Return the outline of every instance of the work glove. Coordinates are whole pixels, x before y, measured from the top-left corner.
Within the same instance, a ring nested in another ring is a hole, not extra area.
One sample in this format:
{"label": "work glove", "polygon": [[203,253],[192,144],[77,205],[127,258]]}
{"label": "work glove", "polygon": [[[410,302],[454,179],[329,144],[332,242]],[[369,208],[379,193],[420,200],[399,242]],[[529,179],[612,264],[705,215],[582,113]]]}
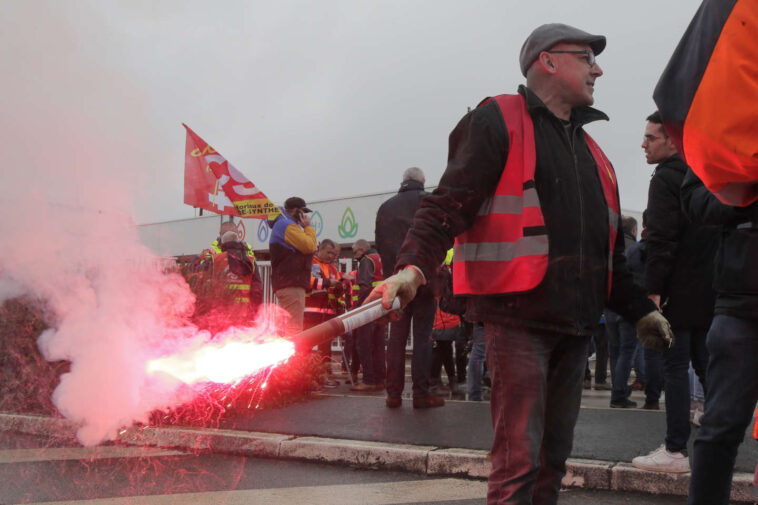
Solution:
{"label": "work glove", "polygon": [[364,304],[373,300],[380,298],[385,309],[390,309],[396,297],[400,299],[402,309],[415,297],[418,287],[426,283],[423,277],[415,268],[407,267],[399,272],[389,277],[373,289],[364,302]]}
{"label": "work glove", "polygon": [[641,318],[636,324],[637,336],[645,349],[651,349],[664,350],[671,349],[674,345],[674,335],[667,319],[657,311],[652,311]]}

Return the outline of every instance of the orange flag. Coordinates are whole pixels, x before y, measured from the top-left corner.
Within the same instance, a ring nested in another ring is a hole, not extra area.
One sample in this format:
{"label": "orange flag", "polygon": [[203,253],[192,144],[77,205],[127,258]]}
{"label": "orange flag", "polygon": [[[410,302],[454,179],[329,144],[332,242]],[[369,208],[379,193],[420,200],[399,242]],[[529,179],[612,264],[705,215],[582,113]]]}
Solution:
{"label": "orange flag", "polygon": [[273,220],[281,213],[280,209],[275,205],[251,182],[229,162],[187,126],[183,124],[187,132],[185,159],[185,186],[184,203],[220,214],[231,215],[246,218],[255,218]]}

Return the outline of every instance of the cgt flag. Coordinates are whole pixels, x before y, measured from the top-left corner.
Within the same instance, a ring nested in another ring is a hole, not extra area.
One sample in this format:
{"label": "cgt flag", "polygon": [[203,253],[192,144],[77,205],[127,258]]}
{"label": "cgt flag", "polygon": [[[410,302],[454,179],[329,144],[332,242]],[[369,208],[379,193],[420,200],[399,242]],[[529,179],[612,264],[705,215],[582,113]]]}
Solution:
{"label": "cgt flag", "polygon": [[184,203],[220,214],[231,215],[245,218],[274,219],[282,212],[261,191],[230,163],[186,125],[182,124],[187,131],[185,161],[185,186]]}
{"label": "cgt flag", "polygon": [[730,205],[745,206],[758,199],[758,0],[704,0],[687,29],[659,81],[654,92],[654,98],[662,117],[665,129],[688,164],[710,190],[723,202]]}

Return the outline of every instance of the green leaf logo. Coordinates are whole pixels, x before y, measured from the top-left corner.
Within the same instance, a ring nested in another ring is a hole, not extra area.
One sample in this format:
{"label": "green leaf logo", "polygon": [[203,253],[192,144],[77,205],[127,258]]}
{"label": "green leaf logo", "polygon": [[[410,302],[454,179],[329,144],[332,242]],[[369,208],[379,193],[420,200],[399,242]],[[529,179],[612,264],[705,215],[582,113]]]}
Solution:
{"label": "green leaf logo", "polygon": [[338,227],[338,232],[341,238],[352,238],[356,236],[358,229],[358,223],[357,223],[353,212],[350,207],[347,207],[342,217],[341,223]]}

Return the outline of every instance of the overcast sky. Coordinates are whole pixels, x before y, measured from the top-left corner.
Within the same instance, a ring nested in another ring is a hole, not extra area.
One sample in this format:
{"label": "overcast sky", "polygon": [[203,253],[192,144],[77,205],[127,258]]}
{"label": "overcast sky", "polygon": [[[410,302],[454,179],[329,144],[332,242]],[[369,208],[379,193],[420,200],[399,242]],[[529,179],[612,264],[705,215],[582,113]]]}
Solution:
{"label": "overcast sky", "polygon": [[[367,1],[73,1],[4,0],[0,5],[0,55],[3,65],[0,129],[5,161],[4,173],[24,171],[29,190],[45,192],[52,201],[86,206],[85,180],[96,173],[104,189],[132,195],[135,220],[141,224],[193,216],[193,209],[183,204],[184,130],[180,123],[187,123],[277,203],[294,194],[309,201],[395,190],[405,167],[417,165],[427,173],[427,184],[436,184],[445,167],[448,134],[466,111],[487,96],[513,91],[524,80],[518,69],[518,52],[525,38],[539,23],[562,22],[608,37],[607,49],[597,58],[605,74],[596,83],[595,106],[612,118],[587,127],[612,160],[619,176],[622,208],[643,210],[651,171],[640,148],[645,116],[654,110],[651,91],[699,3],[694,0],[621,0]],[[5,181],[2,192],[20,192]]]}

